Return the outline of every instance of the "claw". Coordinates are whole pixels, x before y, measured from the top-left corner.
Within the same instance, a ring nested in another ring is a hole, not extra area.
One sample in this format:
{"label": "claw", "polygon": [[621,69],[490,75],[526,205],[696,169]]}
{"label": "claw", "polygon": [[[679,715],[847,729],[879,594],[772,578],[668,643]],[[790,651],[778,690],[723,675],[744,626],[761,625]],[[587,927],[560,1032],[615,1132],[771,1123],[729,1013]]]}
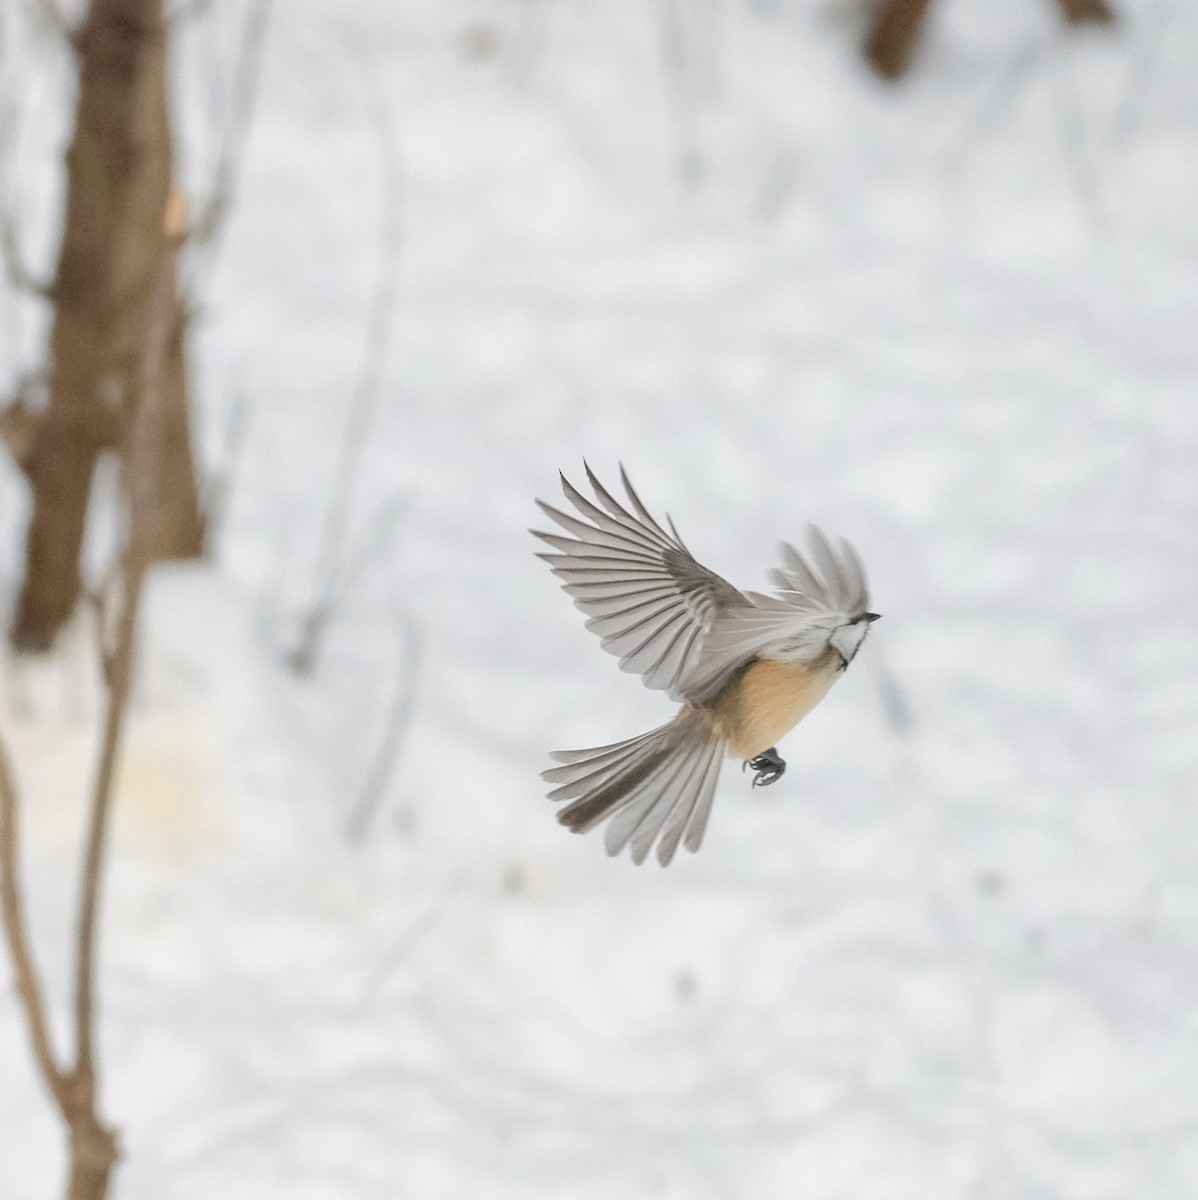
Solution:
{"label": "claw", "polygon": [[786,769],[786,763],[781,758],[774,747],[770,747],[743,765],[754,769],[755,777],[752,782],[753,788],[767,786],[777,781],[784,773]]}

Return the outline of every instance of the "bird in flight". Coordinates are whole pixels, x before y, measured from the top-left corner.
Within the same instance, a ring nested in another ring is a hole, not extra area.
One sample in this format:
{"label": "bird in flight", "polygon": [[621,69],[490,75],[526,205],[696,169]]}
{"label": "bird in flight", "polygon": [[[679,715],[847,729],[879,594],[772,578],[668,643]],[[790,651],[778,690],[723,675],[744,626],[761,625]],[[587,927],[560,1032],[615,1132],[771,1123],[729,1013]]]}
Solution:
{"label": "bird in flight", "polygon": [[679,845],[697,852],[705,832],[723,757],[739,758],[754,772],[753,787],[773,784],[786,769],[774,743],[812,711],[855,657],[873,620],[864,568],[852,545],[840,538],[835,544],[810,525],[807,555],[782,542],[783,566],[772,572],[776,596],[740,591],[694,559],[667,515],[665,529],[645,507],[620,467],[628,507],[614,499],[584,463],[596,503],[589,500],[561,475],[563,493],[580,516],[575,517],[538,500],[539,507],[566,533],[531,531],[551,548],[541,554],[601,641],[601,646],[650,688],[663,690],[682,706],[671,721],[645,734],[605,746],[550,754],[558,765],[542,773],[554,801],[571,801],[557,814],[560,823],[580,834],[607,820],[606,849],[613,856],[629,846],[633,862],[642,863],[655,843],[660,864],[669,865]]}

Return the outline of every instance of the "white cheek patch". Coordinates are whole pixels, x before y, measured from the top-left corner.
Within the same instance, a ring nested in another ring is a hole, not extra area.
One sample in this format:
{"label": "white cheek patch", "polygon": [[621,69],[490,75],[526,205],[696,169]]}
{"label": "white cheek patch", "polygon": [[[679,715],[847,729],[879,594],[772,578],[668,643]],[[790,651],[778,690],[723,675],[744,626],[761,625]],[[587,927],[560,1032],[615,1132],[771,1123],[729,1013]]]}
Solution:
{"label": "white cheek patch", "polygon": [[865,637],[869,626],[863,622],[839,626],[830,639],[831,644],[848,664],[852,661]]}

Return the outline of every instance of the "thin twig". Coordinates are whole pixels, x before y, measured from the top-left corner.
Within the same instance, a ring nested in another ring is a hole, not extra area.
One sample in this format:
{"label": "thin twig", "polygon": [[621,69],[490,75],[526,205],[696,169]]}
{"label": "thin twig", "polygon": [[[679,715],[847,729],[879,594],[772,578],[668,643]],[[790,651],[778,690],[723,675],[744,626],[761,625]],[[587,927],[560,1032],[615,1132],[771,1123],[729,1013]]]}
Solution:
{"label": "thin twig", "polygon": [[75,50],[79,48],[79,38],[82,21],[72,21],[63,6],[56,0],[29,0],[27,7],[29,16],[33,21],[41,23],[53,34],[61,39],[63,43]]}
{"label": "thin twig", "polygon": [[402,620],[402,643],[396,673],[395,691],[382,738],[377,749],[365,782],[346,826],[347,836],[357,842],[365,836],[383,798],[399,757],[413,715],[422,654],[422,642],[419,628],[409,613]]}
{"label": "thin twig", "polygon": [[[202,265],[210,269],[215,258],[216,246],[231,210],[238,176],[245,152],[254,109],[272,0],[254,0],[248,11],[238,60],[234,70],[229,111],[222,142],[217,154],[210,191],[206,202],[192,225],[189,240],[194,253],[203,255]],[[192,280],[184,290],[193,299],[199,292],[200,264],[192,269]]]}
{"label": "thin twig", "polygon": [[360,1008],[366,1008],[373,1001],[379,990],[398,965],[413,952],[421,940],[430,933],[443,918],[451,905],[465,889],[471,879],[473,869],[467,868],[460,871],[445,889],[416,916],[373,965],[364,979],[358,1001]]}
{"label": "thin twig", "polygon": [[128,706],[137,615],[145,565],[137,562],[133,546],[127,548],[122,569],[121,606],[116,643],[106,659],[107,702],[101,752],[93,786],[83,868],[76,940],[77,951],[75,1005],[76,1033],[76,1075],[87,1078],[94,1076],[94,1052],[93,1048],[95,952],[97,915],[102,891],[104,856],[113,798],[113,782]]}
{"label": "thin twig", "polygon": [[241,463],[249,420],[249,405],[243,393],[237,390],[234,394],[227,420],[221,448],[214,468],[209,474],[201,503],[205,524],[205,554],[210,556],[228,512]]}
{"label": "thin twig", "polygon": [[49,300],[53,295],[52,284],[38,278],[28,266],[20,249],[20,236],[15,214],[16,208],[14,197],[18,189],[14,180],[16,155],[15,150],[20,119],[16,104],[9,101],[8,96],[0,95],[0,248],[7,277],[14,288]]}
{"label": "thin twig", "polygon": [[371,118],[382,170],[380,240],[376,281],[366,326],[363,356],[350,404],[339,453],[318,538],[311,599],[301,618],[299,639],[286,660],[295,671],[307,674],[314,666],[325,627],[335,609],[343,544],[360,470],[360,462],[379,399],[383,367],[390,341],[398,295],[398,268],[401,243],[400,206],[401,176],[395,126],[373,73],[365,74]]}
{"label": "thin twig", "polygon": [[[6,273],[13,287],[40,298],[49,300],[53,298],[53,288],[51,284],[37,277],[25,262],[19,246],[19,235],[14,217],[7,211],[0,229],[0,237]],[[5,210],[10,209],[7,196],[4,202]]]}
{"label": "thin twig", "polygon": [[386,557],[408,503],[407,496],[397,494],[380,507],[354,539],[347,538],[347,548],[328,593],[328,608],[330,613],[352,589],[359,576],[369,564]]}
{"label": "thin twig", "polygon": [[18,797],[5,742],[0,737],[0,911],[36,1064],[48,1089],[62,1109],[65,1103],[65,1079],[53,1049],[43,992],[30,941],[22,900],[22,886],[19,875],[19,858]]}

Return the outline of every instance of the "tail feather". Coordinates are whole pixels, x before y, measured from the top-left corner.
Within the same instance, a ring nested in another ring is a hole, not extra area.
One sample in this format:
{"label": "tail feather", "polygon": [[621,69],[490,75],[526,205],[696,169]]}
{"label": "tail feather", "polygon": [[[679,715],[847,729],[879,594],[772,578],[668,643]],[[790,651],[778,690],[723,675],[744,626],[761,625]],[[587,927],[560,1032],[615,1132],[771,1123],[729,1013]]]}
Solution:
{"label": "tail feather", "polygon": [[656,730],[616,745],[578,753],[589,755],[586,758],[542,772],[542,779],[559,784],[549,794],[549,798],[555,800],[567,799],[592,791],[627,768],[639,749],[650,750],[649,743],[660,731]]}
{"label": "tail feather", "polygon": [[692,774],[694,762],[694,744],[681,746],[677,752],[666,757],[655,772],[627,795],[626,802],[612,817],[605,831],[605,846],[610,855],[618,854],[627,845],[631,846],[631,856],[638,864],[644,860],[659,828],[677,801],[681,784]]}
{"label": "tail feather", "polygon": [[697,795],[694,808],[687,818],[683,843],[688,852],[694,853],[698,851],[702,843],[714,798],[716,786],[723,757],[718,755],[709,762],[708,771],[702,786]]}
{"label": "tail feather", "polygon": [[681,841],[692,852],[700,846],[712,802],[724,747],[722,742],[684,713],[670,723],[626,741],[583,751],[556,752],[551,756],[561,765],[543,772],[541,777],[555,784],[549,798],[573,800],[558,815],[559,822],[580,834],[611,818],[604,841],[609,854],[616,855],[629,845],[633,861],[641,864],[656,841],[658,861],[667,866]]}
{"label": "tail feather", "polygon": [[667,823],[673,821],[680,814],[684,823],[695,806],[700,794],[699,788],[713,759],[717,764],[721,757],[719,744],[708,741],[694,744],[685,752],[677,755],[678,769],[669,780],[663,780],[654,803],[649,807],[635,827],[629,841],[633,862],[642,863],[656,841],[659,861],[664,865],[671,861],[677,842],[670,843],[661,835]]}
{"label": "tail feather", "polygon": [[664,863],[671,861],[685,832],[687,836],[686,845],[691,852],[697,851],[701,843],[718,779],[723,756],[723,746],[716,745],[710,753],[697,761],[695,778],[686,787],[661,826],[661,836],[657,846],[658,858]]}
{"label": "tail feather", "polygon": [[606,768],[580,780],[577,785],[564,785],[550,794],[552,799],[566,792],[581,791],[580,797],[558,814],[559,822],[578,833],[585,832],[604,820],[629,807],[650,787],[671,756],[671,746],[632,748],[625,761]]}
{"label": "tail feather", "polygon": [[604,755],[609,751],[622,750],[634,742],[642,741],[654,736],[660,730],[653,730],[636,738],[588,749],[568,751],[552,751],[548,756],[556,762],[563,764],[570,764]]}

